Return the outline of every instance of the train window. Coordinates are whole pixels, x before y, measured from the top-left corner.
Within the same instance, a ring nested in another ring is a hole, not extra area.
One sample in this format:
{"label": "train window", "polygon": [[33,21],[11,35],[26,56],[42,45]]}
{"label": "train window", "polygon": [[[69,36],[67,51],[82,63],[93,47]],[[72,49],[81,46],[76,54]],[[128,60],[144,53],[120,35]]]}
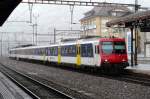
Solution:
{"label": "train window", "polygon": [[39,55],[39,49],[36,49],[36,55]]}
{"label": "train window", "polygon": [[32,55],[34,55],[34,49],[32,49]]}
{"label": "train window", "polygon": [[89,44],[87,45],[88,49],[88,57],[93,57],[93,48],[92,44]]}
{"label": "train window", "polygon": [[92,44],[81,44],[81,56],[84,57],[93,57],[93,48]]}
{"label": "train window", "polygon": [[61,55],[65,54],[64,53],[64,47],[61,47]]}
{"label": "train window", "polygon": [[39,55],[42,55],[42,48],[39,48]]}
{"label": "train window", "polygon": [[54,50],[54,56],[57,56],[58,54],[58,47],[55,47]]}
{"label": "train window", "polygon": [[52,47],[48,50],[50,51],[50,55],[53,56],[57,56],[58,54],[58,47]]}
{"label": "train window", "polygon": [[29,55],[30,55],[30,50],[28,49],[26,54]]}
{"label": "train window", "polygon": [[77,52],[76,54],[76,45],[72,45],[72,55],[75,56],[76,56]]}
{"label": "train window", "polygon": [[53,56],[53,48],[52,47],[48,50],[50,50],[50,55]]}
{"label": "train window", "polygon": [[33,50],[31,49],[30,48],[30,53],[28,54],[32,55],[33,54]]}
{"label": "train window", "polygon": [[106,54],[111,54],[113,51],[113,43],[111,42],[102,42],[102,52]]}
{"label": "train window", "polygon": [[39,50],[39,55],[42,55],[42,51],[40,47]]}
{"label": "train window", "polygon": [[125,42],[114,42],[114,53],[118,54],[122,54],[126,53],[126,49]]}
{"label": "train window", "polygon": [[27,50],[24,50],[24,55],[28,55],[27,52]]}
{"label": "train window", "polygon": [[17,50],[17,54],[19,54],[19,50]]}
{"label": "train window", "polygon": [[37,55],[40,55],[40,50],[38,49],[40,48],[36,49],[37,53]]}
{"label": "train window", "polygon": [[37,54],[38,56],[38,49],[36,49],[34,51],[36,56]]}
{"label": "train window", "polygon": [[31,53],[29,48],[28,51],[28,55],[32,54]]}
{"label": "train window", "polygon": [[23,55],[22,54],[22,50],[19,50],[19,54]]}
{"label": "train window", "polygon": [[62,46],[61,49],[61,55],[64,56],[74,56],[72,57],[76,56],[76,45],[68,45],[66,46]]}
{"label": "train window", "polygon": [[32,50],[30,48],[29,50],[29,55],[33,54],[32,53]]}
{"label": "train window", "polygon": [[15,52],[17,51],[13,51],[13,54],[17,54]]}
{"label": "train window", "polygon": [[31,55],[34,55],[34,49],[31,49]]}
{"label": "train window", "polygon": [[50,56],[50,48],[47,48],[47,56]]}
{"label": "train window", "polygon": [[45,48],[45,55],[48,56],[48,48]]}
{"label": "train window", "polygon": [[36,49],[32,49],[34,50],[34,55],[37,55],[37,53]]}
{"label": "train window", "polygon": [[28,55],[28,50],[25,49],[25,54]]}
{"label": "train window", "polygon": [[45,48],[42,48],[42,55],[46,55]]}
{"label": "train window", "polygon": [[81,56],[83,57],[87,57],[87,46],[84,45],[86,44],[82,45],[81,46]]}

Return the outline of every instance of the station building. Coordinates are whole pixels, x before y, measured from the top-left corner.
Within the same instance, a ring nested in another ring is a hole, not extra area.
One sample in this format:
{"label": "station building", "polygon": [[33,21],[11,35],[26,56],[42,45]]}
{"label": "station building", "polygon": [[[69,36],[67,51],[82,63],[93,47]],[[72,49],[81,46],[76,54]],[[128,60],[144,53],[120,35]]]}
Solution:
{"label": "station building", "polygon": [[80,18],[81,27],[82,33],[81,31],[81,36],[98,36],[105,37],[112,36],[119,37],[117,36],[121,37],[125,37],[124,36],[123,34],[118,32],[118,30],[114,30],[113,28],[113,30],[107,27],[106,28],[106,23],[111,20],[115,18],[122,17],[130,14],[133,13],[128,7],[119,5],[112,5],[106,4],[100,7],[95,6],[94,8],[89,11],[85,13],[84,12],[84,16],[81,20]]}

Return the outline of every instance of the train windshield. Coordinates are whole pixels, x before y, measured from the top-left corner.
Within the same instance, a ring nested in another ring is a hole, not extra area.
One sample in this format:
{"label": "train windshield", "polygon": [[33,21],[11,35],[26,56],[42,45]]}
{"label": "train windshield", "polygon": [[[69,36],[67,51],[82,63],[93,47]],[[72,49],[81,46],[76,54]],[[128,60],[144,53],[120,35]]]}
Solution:
{"label": "train windshield", "polygon": [[113,54],[111,53],[120,54],[125,54],[126,53],[126,49],[125,42],[102,42],[101,45],[102,43],[101,47],[102,45],[102,52],[106,54]]}
{"label": "train windshield", "polygon": [[114,53],[119,54],[125,54],[126,53],[126,49],[125,42],[114,42]]}
{"label": "train windshield", "polygon": [[107,54],[111,54],[113,51],[113,42],[102,42],[102,49],[103,53]]}

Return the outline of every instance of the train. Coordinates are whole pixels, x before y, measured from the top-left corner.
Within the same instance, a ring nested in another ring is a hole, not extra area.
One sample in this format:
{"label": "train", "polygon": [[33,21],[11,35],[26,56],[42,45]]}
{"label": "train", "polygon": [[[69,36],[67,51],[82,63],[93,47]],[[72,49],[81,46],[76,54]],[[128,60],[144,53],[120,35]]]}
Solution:
{"label": "train", "polygon": [[127,52],[126,47],[126,43],[124,38],[88,38],[86,39],[82,39],[66,41],[61,42],[56,44],[40,46],[32,46],[26,47],[14,48],[10,49],[9,53],[9,57],[12,58],[14,58],[18,60],[21,59],[33,60],[47,62],[51,63],[55,63],[59,65],[66,64],[66,65],[69,64],[69,65],[77,68],[88,67],[94,68],[98,68],[102,70],[110,71],[117,70],[122,70],[128,66],[129,66]]}

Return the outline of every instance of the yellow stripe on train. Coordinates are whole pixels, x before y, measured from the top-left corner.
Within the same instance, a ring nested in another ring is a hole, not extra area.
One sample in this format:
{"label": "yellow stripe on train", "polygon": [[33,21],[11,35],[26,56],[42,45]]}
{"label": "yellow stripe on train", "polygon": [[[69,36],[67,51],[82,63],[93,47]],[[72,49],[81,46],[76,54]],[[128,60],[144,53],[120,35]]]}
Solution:
{"label": "yellow stripe on train", "polygon": [[79,68],[81,64],[81,60],[80,51],[80,45],[78,43],[77,48],[77,58],[76,62],[77,68]]}
{"label": "yellow stripe on train", "polygon": [[58,49],[58,64],[62,63],[61,62],[61,52],[59,47]]}
{"label": "yellow stripe on train", "polygon": [[78,53],[77,58],[77,62],[76,63],[78,68],[81,64],[81,57]]}

